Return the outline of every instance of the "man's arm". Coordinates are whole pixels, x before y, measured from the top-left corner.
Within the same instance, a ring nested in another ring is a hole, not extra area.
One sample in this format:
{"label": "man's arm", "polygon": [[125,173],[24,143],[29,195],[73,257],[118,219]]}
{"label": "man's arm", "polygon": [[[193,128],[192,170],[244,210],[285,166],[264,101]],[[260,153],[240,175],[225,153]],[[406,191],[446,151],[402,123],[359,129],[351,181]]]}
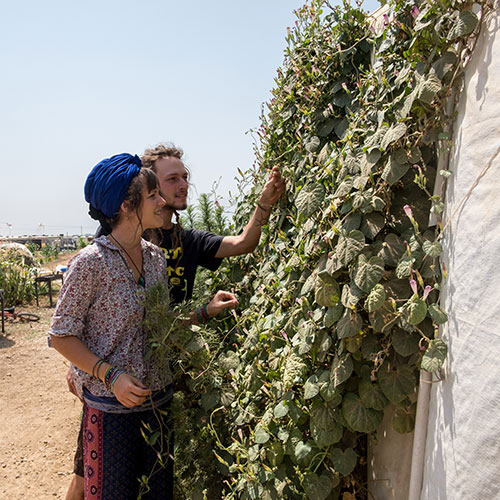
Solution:
{"label": "man's arm", "polygon": [[261,234],[262,226],[268,222],[273,206],[280,198],[285,190],[285,181],[281,175],[279,167],[274,167],[271,172],[267,181],[263,189],[257,206],[249,222],[245,227],[241,234],[236,236],[225,236],[222,241],[215,256],[217,258],[221,258],[251,253],[258,245]]}

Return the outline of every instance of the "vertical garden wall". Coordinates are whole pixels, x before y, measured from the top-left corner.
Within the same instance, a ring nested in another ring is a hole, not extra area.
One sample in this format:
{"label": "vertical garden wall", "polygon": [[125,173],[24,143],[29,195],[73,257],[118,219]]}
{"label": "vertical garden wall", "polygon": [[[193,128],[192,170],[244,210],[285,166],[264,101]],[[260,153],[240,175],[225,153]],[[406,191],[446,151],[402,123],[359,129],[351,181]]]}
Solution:
{"label": "vertical garden wall", "polygon": [[400,433],[410,432],[414,427],[418,370],[439,371],[448,351],[437,332],[448,317],[439,304],[441,283],[447,272],[441,268],[440,217],[444,201],[432,192],[437,176],[448,177],[449,172],[438,167],[438,156],[449,149],[453,116],[445,111],[451,95],[460,93],[464,66],[468,61],[486,4],[481,2],[474,13],[468,1],[425,2],[399,1],[391,4],[379,32],[373,26],[374,20],[354,6],[332,7],[325,1],[316,0],[297,11],[297,24],[289,32],[284,64],[278,71],[271,99],[264,109],[256,150],[258,166],[248,174],[257,186],[239,200],[235,219],[236,231],[248,220],[267,169],[279,164],[287,181],[287,191],[264,231],[262,244],[254,254],[231,260],[211,281],[213,288],[235,289],[242,307],[235,315],[198,333],[204,340],[175,366],[186,382],[185,390],[177,395],[179,421],[178,486],[192,497],[268,499],[297,498],[363,498],[367,496],[366,459],[367,439],[374,436],[389,403],[396,407],[392,425]]}

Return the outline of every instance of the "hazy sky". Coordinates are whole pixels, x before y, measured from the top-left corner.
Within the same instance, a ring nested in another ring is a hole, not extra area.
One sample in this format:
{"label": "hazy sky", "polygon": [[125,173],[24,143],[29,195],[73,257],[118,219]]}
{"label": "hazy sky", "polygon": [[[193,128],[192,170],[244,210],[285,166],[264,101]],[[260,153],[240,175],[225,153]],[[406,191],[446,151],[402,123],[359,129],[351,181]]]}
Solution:
{"label": "hazy sky", "polygon": [[[209,192],[214,182],[222,178],[217,192],[226,197],[229,190],[235,191],[237,167],[244,171],[253,164],[252,137],[245,132],[258,126],[262,103],[269,99],[276,70],[283,62],[286,28],[295,22],[293,10],[303,5],[301,0],[224,0],[183,2],[168,0],[89,0],[85,2],[62,0],[29,0],[21,2],[2,2],[0,17],[0,138],[1,152],[0,187],[0,235],[79,233],[92,233],[97,225],[87,216],[88,207],[83,198],[83,184],[92,167],[102,159],[123,152],[141,154],[145,148],[168,140],[185,150],[185,160],[192,173],[193,188],[190,201],[196,203],[196,193]],[[378,5],[377,0],[367,0],[363,8],[373,11]]]}

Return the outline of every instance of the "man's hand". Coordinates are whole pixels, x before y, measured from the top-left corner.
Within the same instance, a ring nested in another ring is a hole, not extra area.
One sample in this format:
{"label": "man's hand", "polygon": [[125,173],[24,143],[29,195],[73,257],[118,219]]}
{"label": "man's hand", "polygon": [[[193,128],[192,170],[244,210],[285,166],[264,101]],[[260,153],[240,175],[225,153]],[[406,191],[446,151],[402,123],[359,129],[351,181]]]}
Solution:
{"label": "man's hand", "polygon": [[211,301],[207,305],[207,311],[210,317],[214,317],[218,315],[221,311],[227,308],[232,308],[236,307],[239,303],[234,294],[229,292],[223,291],[218,291]]}
{"label": "man's hand", "polygon": [[76,389],[76,388],[72,375],[72,371],[70,366],[66,375],[66,379],[69,391],[83,402],[82,398],[81,398]]}
{"label": "man's hand", "polygon": [[275,166],[271,171],[269,175],[268,179],[262,191],[259,201],[266,209],[268,208],[270,209],[280,198],[284,192],[286,187],[285,180],[282,176],[281,172],[279,167]]}

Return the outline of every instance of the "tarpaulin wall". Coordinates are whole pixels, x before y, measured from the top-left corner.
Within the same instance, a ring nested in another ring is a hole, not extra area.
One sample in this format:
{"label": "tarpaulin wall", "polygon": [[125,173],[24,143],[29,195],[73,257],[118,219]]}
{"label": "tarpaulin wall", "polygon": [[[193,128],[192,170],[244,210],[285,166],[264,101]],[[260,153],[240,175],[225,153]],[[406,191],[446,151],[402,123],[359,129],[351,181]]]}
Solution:
{"label": "tarpaulin wall", "polygon": [[449,315],[449,321],[443,329],[442,336],[449,346],[448,362],[445,368],[445,380],[432,386],[421,500],[446,500],[500,499],[500,155],[496,156],[500,147],[500,14],[497,9],[484,25],[471,61],[466,70],[465,87],[460,98],[454,130],[450,164],[451,175],[446,192],[445,222],[450,221],[443,238],[444,253],[443,260],[448,275],[443,287],[442,304]]}

